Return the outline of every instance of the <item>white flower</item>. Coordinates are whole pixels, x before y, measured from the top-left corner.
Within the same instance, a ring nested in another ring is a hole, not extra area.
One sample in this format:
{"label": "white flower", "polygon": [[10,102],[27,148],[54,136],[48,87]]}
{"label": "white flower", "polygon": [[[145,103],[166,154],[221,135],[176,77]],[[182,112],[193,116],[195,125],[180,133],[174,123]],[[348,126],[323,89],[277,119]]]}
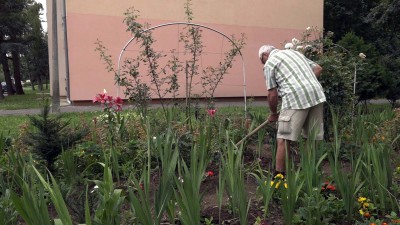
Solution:
{"label": "white flower", "polygon": [[307,32],[311,31],[311,27],[307,27],[306,30]]}
{"label": "white flower", "polygon": [[296,50],[302,50],[304,47],[301,45],[300,45],[296,47]]}
{"label": "white flower", "polygon": [[95,191],[99,188],[98,185],[96,185],[92,188],[94,189],[89,193],[93,193]]}
{"label": "white flower", "polygon": [[294,45],[291,43],[286,43],[284,47],[286,49],[293,49]]}
{"label": "white flower", "polygon": [[367,56],[363,53],[360,53],[359,56],[361,59],[365,59],[366,57]]}
{"label": "white flower", "polygon": [[184,181],[182,177],[178,177],[178,179],[182,184]]}
{"label": "white flower", "polygon": [[311,49],[312,47],[312,45],[307,45],[306,44],[305,49]]}
{"label": "white flower", "polygon": [[157,139],[156,136],[153,136],[153,140],[156,140]]}
{"label": "white flower", "polygon": [[293,38],[292,41],[293,45],[297,45],[299,42],[299,40],[295,38]]}
{"label": "white flower", "polygon": [[103,89],[103,93],[106,94],[107,93],[106,89]]}

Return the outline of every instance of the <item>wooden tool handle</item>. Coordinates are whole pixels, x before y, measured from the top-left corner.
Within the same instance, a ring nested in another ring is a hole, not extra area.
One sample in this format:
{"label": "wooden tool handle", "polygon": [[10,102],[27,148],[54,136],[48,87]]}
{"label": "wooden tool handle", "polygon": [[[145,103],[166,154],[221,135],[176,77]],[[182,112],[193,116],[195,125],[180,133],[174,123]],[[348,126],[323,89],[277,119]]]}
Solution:
{"label": "wooden tool handle", "polygon": [[266,125],[272,122],[268,121],[268,118],[267,120],[253,130],[238,142],[234,145],[237,147],[239,145],[245,140],[259,130]]}

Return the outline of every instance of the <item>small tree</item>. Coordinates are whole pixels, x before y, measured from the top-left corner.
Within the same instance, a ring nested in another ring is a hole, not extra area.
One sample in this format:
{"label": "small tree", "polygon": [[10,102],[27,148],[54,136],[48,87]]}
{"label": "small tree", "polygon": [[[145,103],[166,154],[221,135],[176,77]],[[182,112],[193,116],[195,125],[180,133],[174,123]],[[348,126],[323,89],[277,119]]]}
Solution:
{"label": "small tree", "polygon": [[384,96],[384,87],[382,86],[384,82],[384,69],[382,65],[382,62],[375,47],[371,44],[367,43],[360,37],[356,36],[353,32],[348,32],[337,44],[349,50],[352,55],[353,60],[356,60],[357,66],[356,94],[358,102],[362,102],[366,111],[367,109],[367,101],[376,97]]}
{"label": "small tree", "polygon": [[46,99],[40,116],[32,116],[28,115],[30,122],[34,129],[28,131],[26,136],[24,136],[23,141],[31,147],[32,151],[47,162],[47,166],[50,172],[54,173],[54,163],[63,150],[66,150],[72,146],[87,135],[89,130],[87,128],[79,129],[69,129],[70,121],[66,122],[62,120],[62,115],[60,114],[54,117],[50,115],[50,106],[48,100]]}

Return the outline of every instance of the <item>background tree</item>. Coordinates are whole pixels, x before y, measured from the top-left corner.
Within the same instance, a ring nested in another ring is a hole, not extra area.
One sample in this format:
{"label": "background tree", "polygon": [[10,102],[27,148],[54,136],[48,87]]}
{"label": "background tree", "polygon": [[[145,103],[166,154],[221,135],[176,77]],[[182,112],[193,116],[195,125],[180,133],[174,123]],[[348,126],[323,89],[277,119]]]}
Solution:
{"label": "background tree", "polygon": [[[2,65],[5,81],[7,85],[7,91],[9,95],[15,94],[24,94],[21,82],[24,78],[30,77],[26,75],[27,71],[31,71],[35,80],[41,81],[41,75],[48,76],[48,58],[46,38],[41,27],[39,13],[42,8],[41,4],[30,0],[0,0],[0,61]],[[29,65],[30,68],[23,69],[21,65]]]}
{"label": "background tree", "polygon": [[48,45],[47,38],[47,34],[43,30],[40,19],[40,10],[42,10],[42,5],[39,3],[33,3],[29,8],[27,12],[27,18],[30,29],[31,28],[30,32],[26,34],[26,42],[27,50],[24,58],[25,64],[24,70],[31,82],[32,89],[35,88],[34,84],[38,85],[39,90],[44,90],[43,83],[48,83],[49,73]]}
{"label": "background tree", "polygon": [[372,98],[379,97],[379,94],[383,93],[385,72],[384,74],[384,68],[380,59],[380,56],[375,47],[371,44],[364,41],[363,38],[359,37],[353,32],[349,32],[338,42],[338,46],[339,45],[345,48],[350,52],[351,56],[350,55],[347,57],[354,57],[354,60],[359,60],[359,65],[355,68],[357,74],[356,79],[356,96],[358,96],[358,102],[363,102],[365,107],[367,106],[367,101]]}
{"label": "background tree", "polygon": [[389,100],[393,108],[397,100],[400,99],[400,25],[399,21],[400,17],[400,1],[396,0],[382,0],[376,7],[372,8],[366,19],[380,35],[375,42],[377,49],[381,55],[381,61],[385,70],[384,86],[385,97]]}
{"label": "background tree", "polygon": [[[326,0],[324,3],[324,27],[326,31],[331,31],[335,34],[332,40],[337,41],[344,39],[340,44],[352,51],[356,50],[360,52],[364,52],[367,56],[363,70],[358,71],[357,78],[357,91],[358,99],[366,103],[368,99],[379,97],[379,98],[386,97],[389,101],[394,102],[400,97],[399,82],[399,73],[397,72],[399,67],[400,45],[400,24],[398,23],[400,15],[400,1],[396,0],[368,0],[356,1],[334,0]],[[349,31],[353,34],[348,35]],[[360,49],[361,45],[365,46]]]}
{"label": "background tree", "polygon": [[[0,56],[3,68],[8,94],[12,95],[15,93],[20,94],[24,94],[21,83],[20,62],[20,54],[24,46],[23,35],[26,29],[26,20],[25,13],[27,8],[30,1],[24,0],[2,0],[0,10],[0,33],[1,37],[0,46],[1,50],[0,51],[1,56]],[[7,58],[12,60],[13,75],[10,71],[10,66]],[[15,79],[12,82],[12,76]]]}

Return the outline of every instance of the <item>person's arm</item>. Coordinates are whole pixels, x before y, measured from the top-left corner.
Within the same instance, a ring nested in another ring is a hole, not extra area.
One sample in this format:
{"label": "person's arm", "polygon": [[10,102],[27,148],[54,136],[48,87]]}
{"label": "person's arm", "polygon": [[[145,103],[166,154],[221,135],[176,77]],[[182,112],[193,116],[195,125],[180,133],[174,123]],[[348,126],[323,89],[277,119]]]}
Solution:
{"label": "person's arm", "polygon": [[270,122],[274,122],[278,120],[279,115],[277,111],[278,101],[278,93],[277,88],[273,88],[269,90],[268,91],[268,103],[270,110],[271,114],[269,115],[268,120]]}
{"label": "person's arm", "polygon": [[319,78],[321,74],[323,69],[320,65],[313,61],[305,57],[306,60],[311,68],[317,79],[319,79]]}
{"label": "person's arm", "polygon": [[323,69],[321,66],[315,63],[312,68],[312,69],[314,73],[317,78],[318,79],[319,79]]}

